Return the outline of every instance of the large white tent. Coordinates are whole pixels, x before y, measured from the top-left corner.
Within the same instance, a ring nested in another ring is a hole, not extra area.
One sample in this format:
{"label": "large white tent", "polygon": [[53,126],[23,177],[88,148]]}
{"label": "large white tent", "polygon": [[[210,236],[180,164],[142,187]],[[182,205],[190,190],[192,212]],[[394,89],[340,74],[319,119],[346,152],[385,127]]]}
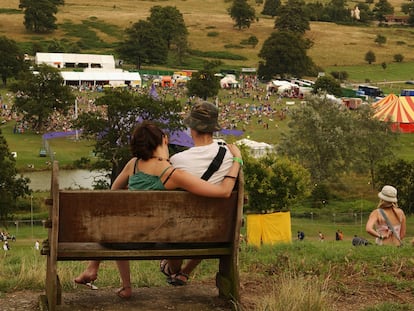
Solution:
{"label": "large white tent", "polygon": [[139,72],[131,72],[119,70],[90,70],[86,70],[82,72],[68,71],[60,71],[66,85],[74,85],[79,86],[85,83],[90,84],[94,86],[99,85],[109,85],[114,87],[118,86],[127,85],[134,87],[141,86],[141,78]]}
{"label": "large white tent", "polygon": [[44,64],[57,68],[99,68],[109,70],[115,69],[115,61],[113,55],[84,54],[66,53],[43,53],[37,52],[35,58],[35,62],[37,65]]}

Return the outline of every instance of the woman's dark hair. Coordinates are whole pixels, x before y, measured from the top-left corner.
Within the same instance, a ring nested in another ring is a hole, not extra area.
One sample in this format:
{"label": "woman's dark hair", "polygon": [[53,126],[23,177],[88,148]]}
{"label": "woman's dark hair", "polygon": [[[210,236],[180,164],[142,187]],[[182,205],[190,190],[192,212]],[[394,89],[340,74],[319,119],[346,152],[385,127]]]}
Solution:
{"label": "woman's dark hair", "polygon": [[158,128],[158,126],[153,123],[149,121],[144,121],[134,129],[131,139],[131,143],[130,144],[133,157],[137,157],[143,160],[147,160],[151,158],[156,148],[162,144],[162,140],[165,135],[162,130]]}

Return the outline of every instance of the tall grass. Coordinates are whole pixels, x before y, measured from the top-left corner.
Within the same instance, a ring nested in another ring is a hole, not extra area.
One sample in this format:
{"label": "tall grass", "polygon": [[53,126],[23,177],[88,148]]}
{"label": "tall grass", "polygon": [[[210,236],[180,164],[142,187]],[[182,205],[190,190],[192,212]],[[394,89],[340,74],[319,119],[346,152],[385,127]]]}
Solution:
{"label": "tall grass", "polygon": [[268,285],[271,289],[270,293],[264,295],[258,302],[256,310],[261,311],[277,311],[281,310],[298,311],[320,311],[329,310],[328,305],[328,301],[326,292],[327,288],[326,283],[314,277],[301,277],[295,278],[288,274],[280,276],[277,280],[273,279]]}

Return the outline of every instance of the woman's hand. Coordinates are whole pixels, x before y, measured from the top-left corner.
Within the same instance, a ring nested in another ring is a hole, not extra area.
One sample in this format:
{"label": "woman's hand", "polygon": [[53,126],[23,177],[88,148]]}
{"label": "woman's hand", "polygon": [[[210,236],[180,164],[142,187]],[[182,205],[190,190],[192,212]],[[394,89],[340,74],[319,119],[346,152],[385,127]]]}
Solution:
{"label": "woman's hand", "polygon": [[242,156],[241,157],[241,152],[239,148],[234,144],[227,144],[227,146],[229,150],[233,156],[234,157],[241,158]]}

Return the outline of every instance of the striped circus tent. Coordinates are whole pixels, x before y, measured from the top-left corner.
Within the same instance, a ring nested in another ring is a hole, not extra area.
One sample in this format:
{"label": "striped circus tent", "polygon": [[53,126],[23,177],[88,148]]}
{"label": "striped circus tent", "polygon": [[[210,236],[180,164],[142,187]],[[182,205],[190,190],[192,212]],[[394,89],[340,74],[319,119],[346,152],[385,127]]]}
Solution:
{"label": "striped circus tent", "polygon": [[399,131],[405,133],[414,133],[414,97],[406,96],[401,96],[399,97],[393,94],[388,95],[388,96],[373,104],[373,106],[376,110],[375,111],[374,117],[382,121],[391,123],[391,127],[393,131]]}
{"label": "striped circus tent", "polygon": [[397,95],[393,94],[389,94],[389,95],[376,102],[372,104],[372,107],[376,109],[382,107],[383,105],[387,105],[394,102],[399,101],[399,97]]}

